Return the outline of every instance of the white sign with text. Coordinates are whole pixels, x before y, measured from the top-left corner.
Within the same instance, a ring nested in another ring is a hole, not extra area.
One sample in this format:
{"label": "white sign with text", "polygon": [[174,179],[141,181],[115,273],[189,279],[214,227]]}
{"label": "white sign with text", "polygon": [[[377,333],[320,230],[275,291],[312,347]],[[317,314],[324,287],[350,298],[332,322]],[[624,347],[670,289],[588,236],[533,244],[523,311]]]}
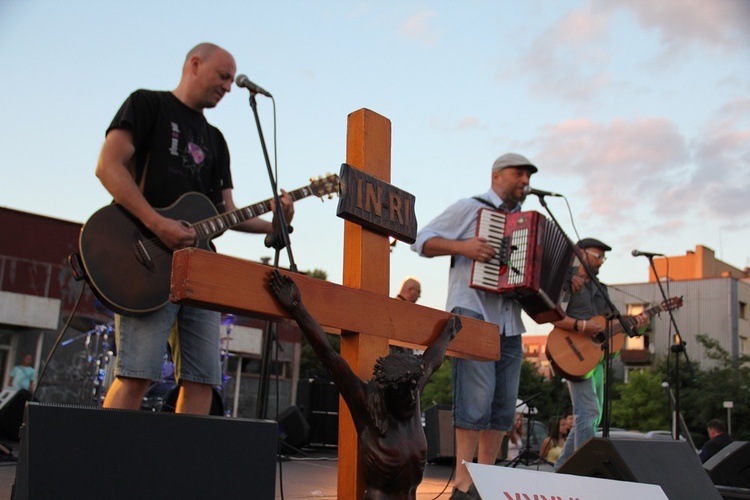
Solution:
{"label": "white sign with text", "polygon": [[635,498],[642,500],[668,500],[661,487],[654,485],[553,473],[542,471],[527,470],[470,463],[466,463],[475,485],[483,500],[631,500]]}

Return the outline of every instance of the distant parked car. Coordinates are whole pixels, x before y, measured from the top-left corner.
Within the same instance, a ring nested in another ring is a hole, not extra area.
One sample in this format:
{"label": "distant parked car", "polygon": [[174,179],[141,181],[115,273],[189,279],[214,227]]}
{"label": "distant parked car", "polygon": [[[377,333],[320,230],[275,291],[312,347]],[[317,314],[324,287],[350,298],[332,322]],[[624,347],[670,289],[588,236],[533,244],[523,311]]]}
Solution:
{"label": "distant parked car", "polygon": [[[618,439],[648,439],[644,433],[637,431],[630,431],[625,429],[619,428],[609,428],[609,438]],[[596,433],[596,437],[602,437],[603,430],[599,428]]]}
{"label": "distant parked car", "polygon": [[[650,431],[645,434],[648,439],[667,440],[673,440],[672,431],[656,430],[657,431]],[[683,435],[680,435],[679,438],[680,441],[687,441]]]}

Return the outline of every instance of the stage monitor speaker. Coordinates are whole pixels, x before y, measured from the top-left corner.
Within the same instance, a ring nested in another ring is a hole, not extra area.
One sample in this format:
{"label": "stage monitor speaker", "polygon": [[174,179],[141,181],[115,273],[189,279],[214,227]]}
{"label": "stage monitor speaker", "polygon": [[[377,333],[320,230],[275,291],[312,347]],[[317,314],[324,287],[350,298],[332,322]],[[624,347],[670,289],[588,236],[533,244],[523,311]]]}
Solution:
{"label": "stage monitor speaker", "polygon": [[636,439],[616,439],[594,438],[587,442],[570,457],[556,472],[558,473],[659,485],[670,500],[699,499],[704,500],[721,499],[721,496],[702,466],[696,452],[685,441],[675,441]]}
{"label": "stage monitor speaker", "polygon": [[283,411],[278,417],[279,433],[279,440],[281,445],[288,445],[293,451],[297,451],[308,443],[309,432],[310,428],[305,418],[300,410],[298,406],[290,406]]}
{"label": "stage monitor speaker", "polygon": [[17,441],[19,438],[19,432],[23,419],[24,410],[26,403],[32,399],[32,393],[24,389],[6,388],[0,394],[0,435],[10,440]]}
{"label": "stage monitor speaker", "polygon": [[130,500],[138,498],[248,498],[273,499],[275,495],[277,425],[274,421],[205,416],[196,416],[155,412],[104,409],[93,407],[47,405],[31,402],[25,412],[12,498],[16,500],[60,498],[100,498]]}
{"label": "stage monitor speaker", "polygon": [[424,429],[427,442],[427,461],[432,462],[454,458],[454,444],[452,420],[452,407],[449,405],[435,405],[425,410],[425,425]]}
{"label": "stage monitor speaker", "polygon": [[338,443],[338,422],[339,392],[334,382],[309,378],[307,379],[299,379],[296,402],[303,414],[309,425],[309,445],[314,446],[335,447]]}
{"label": "stage monitor speaker", "polygon": [[704,468],[708,473],[714,484],[719,485],[741,488],[750,488],[750,442],[744,441],[734,441],[718,452],[703,464]]}

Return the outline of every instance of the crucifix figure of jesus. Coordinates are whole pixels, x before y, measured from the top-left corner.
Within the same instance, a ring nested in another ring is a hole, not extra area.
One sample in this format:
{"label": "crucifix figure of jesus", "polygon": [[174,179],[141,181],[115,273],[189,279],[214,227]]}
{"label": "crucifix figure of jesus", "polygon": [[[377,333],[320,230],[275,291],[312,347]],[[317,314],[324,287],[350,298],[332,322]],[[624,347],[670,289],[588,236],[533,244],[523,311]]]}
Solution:
{"label": "crucifix figure of jesus", "polygon": [[269,288],[279,303],[297,323],[336,384],[351,413],[359,439],[361,460],[364,467],[365,499],[372,500],[400,499],[415,500],[417,487],[421,483],[426,462],[427,444],[421,422],[419,395],[432,374],[442,363],[448,345],[462,327],[460,317],[454,316],[447,321],[437,339],[420,355],[395,352],[377,360],[373,378],[365,383],[355,374],[345,359],[332,348],[323,329],[304,306],[300,291],[291,278],[275,269],[269,280]]}

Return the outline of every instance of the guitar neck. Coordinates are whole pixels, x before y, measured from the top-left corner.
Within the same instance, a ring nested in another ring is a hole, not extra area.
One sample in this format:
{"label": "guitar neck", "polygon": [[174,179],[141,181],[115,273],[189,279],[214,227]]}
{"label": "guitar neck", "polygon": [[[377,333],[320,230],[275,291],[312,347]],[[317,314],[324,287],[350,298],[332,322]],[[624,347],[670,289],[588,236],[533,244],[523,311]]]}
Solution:
{"label": "guitar neck", "polygon": [[[642,314],[644,314],[651,318],[666,308],[661,303],[660,305],[656,305],[643,311]],[[624,332],[624,328],[622,324],[619,323],[612,328],[612,335],[618,334]],[[625,321],[630,321],[630,318],[625,318]]]}
{"label": "guitar neck", "polygon": [[[226,212],[191,224],[190,227],[194,228],[200,240],[209,239],[248,220],[262,215],[271,211],[271,203],[273,199],[269,199],[241,208],[228,212]],[[302,188],[288,192],[294,202],[314,194],[309,185]]]}

